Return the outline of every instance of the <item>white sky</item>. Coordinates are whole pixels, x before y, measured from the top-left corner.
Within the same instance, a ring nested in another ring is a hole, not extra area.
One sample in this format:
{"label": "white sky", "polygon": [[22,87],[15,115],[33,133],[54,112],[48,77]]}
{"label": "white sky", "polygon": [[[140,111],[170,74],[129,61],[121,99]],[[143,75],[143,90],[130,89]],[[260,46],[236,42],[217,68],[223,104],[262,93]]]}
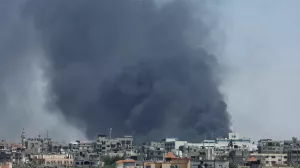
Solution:
{"label": "white sky", "polygon": [[226,40],[219,45],[225,51],[221,54],[222,60],[228,68],[229,68],[223,84],[222,89],[226,96],[230,112],[233,118],[233,129],[242,135],[256,139],[264,138],[285,139],[291,139],[292,136],[299,136],[298,125],[300,114],[300,22],[300,0],[295,0],[227,0],[218,6],[219,14],[221,21],[219,29],[224,33]]}

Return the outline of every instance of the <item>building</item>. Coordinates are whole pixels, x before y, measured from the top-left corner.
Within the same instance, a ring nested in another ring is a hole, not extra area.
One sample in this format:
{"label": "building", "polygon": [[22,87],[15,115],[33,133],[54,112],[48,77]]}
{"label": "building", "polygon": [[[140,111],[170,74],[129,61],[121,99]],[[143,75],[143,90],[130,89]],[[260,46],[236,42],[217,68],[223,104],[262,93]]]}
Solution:
{"label": "building", "polygon": [[185,146],[183,145],[187,144],[187,141],[182,141],[176,140],[175,138],[173,139],[174,141],[167,139],[169,140],[164,142],[165,144],[165,150],[168,152],[175,151],[179,151],[180,146]]}
{"label": "building", "polygon": [[250,138],[240,137],[235,133],[229,133],[228,136],[228,138],[218,138],[216,139],[215,148],[216,148],[220,151],[227,152],[225,151],[229,151],[232,149],[236,150],[240,150],[255,151],[257,147],[258,146],[254,145],[254,141],[253,143]]}
{"label": "building", "polygon": [[208,168],[229,168],[229,161],[223,160],[210,160],[196,161],[192,160],[191,163],[191,168],[197,168],[201,167]]}
{"label": "building", "polygon": [[104,155],[115,156],[124,156],[122,155],[131,156],[133,153],[133,137],[131,136],[126,136],[119,138],[113,138],[109,137],[106,135],[98,135],[97,141],[93,143],[94,152],[100,153]]}
{"label": "building", "polygon": [[279,141],[274,141],[271,139],[262,139],[258,141],[258,146],[257,144],[258,149],[258,153],[271,154],[279,154],[283,153],[283,150],[284,148],[281,142]]}
{"label": "building", "polygon": [[74,160],[72,156],[73,155],[65,154],[40,154],[38,155],[32,155],[30,156],[30,160],[37,165],[50,166],[57,166],[72,167],[74,164]]}
{"label": "building", "polygon": [[0,168],[12,168],[12,164],[13,166],[12,162],[0,162]]}
{"label": "building", "polygon": [[255,154],[250,154],[250,156],[257,159],[258,160],[260,160],[261,164],[262,164],[268,167],[276,166],[280,165],[281,166],[286,166],[287,164],[287,154],[282,154],[284,153],[279,154],[275,153],[271,153],[267,154],[263,153],[253,153]]}
{"label": "building", "polygon": [[81,151],[81,152],[75,154],[74,160],[75,166],[81,165],[98,166],[101,164],[100,161],[100,154],[94,153],[89,153],[85,151],[86,152]]}
{"label": "building", "polygon": [[300,141],[295,137],[293,137],[292,140],[285,140],[283,143],[283,153],[287,154],[288,161],[287,159],[287,161],[289,165],[296,165],[300,164]]}
{"label": "building", "polygon": [[138,166],[136,165],[136,161],[131,159],[126,159],[128,160],[120,160],[116,162],[116,168],[143,168],[143,166]]}
{"label": "building", "polygon": [[179,158],[175,157],[175,156],[172,152],[168,152],[168,153],[165,157],[165,161],[145,161],[144,164],[144,168],[190,168],[190,159],[184,158]]}
{"label": "building", "polygon": [[34,155],[42,153],[47,153],[52,151],[49,150],[49,146],[51,146],[52,141],[50,139],[42,138],[28,138],[25,142],[25,149],[26,147],[25,152],[27,154],[32,154]]}

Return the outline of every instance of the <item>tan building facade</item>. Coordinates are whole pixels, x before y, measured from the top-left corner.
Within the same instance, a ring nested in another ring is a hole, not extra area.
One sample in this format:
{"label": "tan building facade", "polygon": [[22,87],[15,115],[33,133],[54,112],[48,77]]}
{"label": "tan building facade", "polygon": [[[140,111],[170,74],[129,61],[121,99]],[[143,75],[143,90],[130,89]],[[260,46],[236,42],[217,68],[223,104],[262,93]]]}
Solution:
{"label": "tan building facade", "polygon": [[170,161],[165,161],[149,162],[144,162],[144,168],[170,168],[172,166],[179,168],[190,168],[190,160],[185,158],[174,158]]}
{"label": "tan building facade", "polygon": [[61,166],[70,167],[74,165],[74,160],[72,156],[70,155],[59,155],[56,154],[52,155],[32,155],[31,157],[32,161],[36,163],[37,165],[54,166]]}
{"label": "tan building facade", "polygon": [[251,154],[251,157],[253,157],[259,160],[261,160],[261,163],[267,167],[271,167],[277,165],[275,166],[282,165],[287,165],[287,154],[274,154],[276,153],[268,154],[261,154],[255,153],[257,154]]}

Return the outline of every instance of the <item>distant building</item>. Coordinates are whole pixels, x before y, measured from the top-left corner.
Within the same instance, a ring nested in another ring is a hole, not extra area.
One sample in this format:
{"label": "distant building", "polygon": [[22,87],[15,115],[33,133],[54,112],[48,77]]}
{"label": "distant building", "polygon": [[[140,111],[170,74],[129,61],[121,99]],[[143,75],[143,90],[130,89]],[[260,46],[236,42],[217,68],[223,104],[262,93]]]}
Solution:
{"label": "distant building", "polygon": [[144,162],[144,168],[190,168],[190,159],[184,158],[179,158],[175,157],[175,155],[171,152],[169,152],[165,157],[165,161],[148,161]]}
{"label": "distant building", "polygon": [[143,166],[138,166],[136,165],[136,161],[131,159],[126,159],[128,160],[120,160],[116,162],[116,168],[143,168]]}
{"label": "distant building", "polygon": [[74,164],[74,160],[72,156],[72,155],[65,154],[67,155],[61,154],[42,154],[38,155],[31,155],[30,157],[31,161],[37,165],[52,166],[57,166],[72,167]]}
{"label": "distant building", "polygon": [[293,137],[293,140],[285,140],[283,144],[283,153],[287,154],[287,155],[288,161],[287,159],[288,164],[293,165],[299,165],[300,163],[300,140],[297,140],[297,138]]}
{"label": "distant building", "polygon": [[267,154],[279,154],[283,153],[283,150],[284,148],[280,141],[274,141],[271,139],[262,139],[258,141],[258,153]]}
{"label": "distant building", "polygon": [[115,156],[124,156],[122,155],[131,156],[133,153],[133,137],[131,136],[126,136],[119,138],[111,138],[106,135],[98,135],[98,136],[97,140],[93,143],[94,152],[100,153],[104,155]]}
{"label": "distant building", "polygon": [[173,138],[175,139],[169,139],[163,143],[165,143],[165,150],[168,152],[175,151],[179,151],[180,146],[185,146],[183,145],[187,144],[187,141],[178,141],[180,140]]}
{"label": "distant building", "polygon": [[261,164],[262,164],[269,167],[276,166],[288,165],[287,164],[287,154],[284,154],[280,153],[282,154],[270,153],[269,154],[263,153],[253,153],[255,154],[251,154],[250,153],[251,157],[257,158],[255,159],[260,160]]}
{"label": "distant building", "polygon": [[[218,150],[223,151],[228,151],[232,149],[239,150],[255,151],[257,147],[258,146],[254,145],[254,141],[253,143],[250,138],[240,137],[235,133],[229,133],[228,136],[228,138],[218,138],[217,137],[215,146]],[[228,144],[232,144],[232,147],[230,145]]]}

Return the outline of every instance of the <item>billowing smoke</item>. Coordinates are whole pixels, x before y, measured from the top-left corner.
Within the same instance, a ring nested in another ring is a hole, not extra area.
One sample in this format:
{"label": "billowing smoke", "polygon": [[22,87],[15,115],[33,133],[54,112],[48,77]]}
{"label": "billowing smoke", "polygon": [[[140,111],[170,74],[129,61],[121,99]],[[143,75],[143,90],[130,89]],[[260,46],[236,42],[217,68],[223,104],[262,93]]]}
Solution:
{"label": "billowing smoke", "polygon": [[27,137],[38,136],[39,133],[42,137],[46,136],[46,130],[48,130],[50,136],[54,138],[69,140],[75,137],[78,138],[82,138],[85,136],[80,131],[66,123],[64,116],[57,113],[52,113],[49,111],[59,111],[59,109],[52,106],[52,110],[45,108],[46,103],[52,101],[45,96],[48,94],[48,80],[43,74],[43,68],[46,64],[44,53],[35,34],[35,30],[25,19],[21,18],[21,11],[23,10],[22,1],[4,0],[0,2],[0,9],[1,13],[0,18],[0,117],[0,129],[1,139],[17,141],[20,140],[20,135],[23,128],[25,129],[26,135]]}
{"label": "billowing smoke", "polygon": [[[192,5],[186,1],[168,1],[158,7],[153,0],[91,0],[87,1],[77,0],[31,0],[26,3],[22,14],[27,23],[32,22],[42,50],[44,62],[49,63],[41,68],[45,71],[44,77],[49,82],[47,86],[47,115],[62,116],[75,128],[84,129],[89,138],[93,138],[99,133],[107,133],[107,128],[113,128],[113,135],[118,136],[126,134],[132,134],[136,136],[158,138],[169,136],[175,136],[190,139],[204,134],[218,136],[223,136],[229,131],[230,119],[223,97],[219,90],[220,80],[218,76],[219,65],[215,56],[205,49],[211,28],[200,20],[193,17]],[[30,58],[28,62],[39,60],[39,55],[27,57],[17,47],[16,50],[22,59]],[[31,66],[18,61],[14,65],[22,64],[24,68],[21,72]],[[23,74],[24,80],[33,81]],[[23,86],[22,78],[16,83]],[[3,71],[4,76],[8,76],[8,72]],[[4,82],[1,86],[7,86]]]}

